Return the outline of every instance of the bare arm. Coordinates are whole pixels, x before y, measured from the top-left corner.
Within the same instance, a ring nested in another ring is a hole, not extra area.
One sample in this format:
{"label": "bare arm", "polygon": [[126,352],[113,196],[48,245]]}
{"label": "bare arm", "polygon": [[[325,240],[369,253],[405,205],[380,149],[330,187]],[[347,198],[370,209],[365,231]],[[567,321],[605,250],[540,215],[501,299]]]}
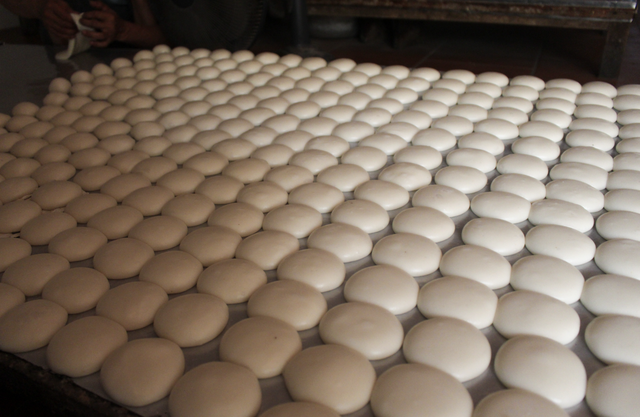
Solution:
{"label": "bare arm", "polygon": [[128,22],[120,18],[116,13],[103,3],[99,1],[92,1],[91,4],[96,10],[84,13],[81,23],[97,30],[93,31],[86,31],[82,33],[92,41],[92,46],[101,47],[105,47],[114,41],[118,41],[141,47],[152,47],[158,44],[165,42],[165,38],[156,22],[150,9],[147,0],[132,0],[135,22]]}

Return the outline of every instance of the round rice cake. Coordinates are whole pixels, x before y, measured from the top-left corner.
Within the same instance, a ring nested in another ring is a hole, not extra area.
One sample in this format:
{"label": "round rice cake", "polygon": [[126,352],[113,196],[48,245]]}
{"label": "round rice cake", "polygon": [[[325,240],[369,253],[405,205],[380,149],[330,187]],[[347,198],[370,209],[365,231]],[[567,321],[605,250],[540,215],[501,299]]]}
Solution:
{"label": "round rice cake", "polygon": [[198,278],[197,285],[198,292],[214,295],[218,297],[228,304],[236,304],[246,302],[255,290],[267,283],[267,277],[265,272],[257,265],[253,262],[241,259],[227,259],[215,263],[203,271]]}
{"label": "round rice cake", "polygon": [[109,282],[104,274],[92,268],[79,267],[75,267],[60,272],[51,278],[44,287],[42,291],[42,298],[55,302],[63,307],[70,314],[76,314],[84,312],[94,308],[97,304],[99,300],[110,288]]}
{"label": "round rice cake", "polygon": [[182,348],[202,345],[216,338],[227,325],[229,314],[227,305],[220,298],[207,294],[187,294],[172,299],[159,308],[154,318],[153,324],[155,333],[160,337],[173,341]]}

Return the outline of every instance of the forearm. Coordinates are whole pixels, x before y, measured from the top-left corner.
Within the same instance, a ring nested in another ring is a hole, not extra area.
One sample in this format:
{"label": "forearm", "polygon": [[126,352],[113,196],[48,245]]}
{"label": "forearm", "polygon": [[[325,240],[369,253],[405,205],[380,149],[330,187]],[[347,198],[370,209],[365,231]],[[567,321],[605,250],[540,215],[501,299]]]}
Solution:
{"label": "forearm", "polygon": [[40,19],[42,15],[42,11],[44,4],[46,0],[0,0],[0,4],[2,4],[6,9],[15,14],[21,17],[35,19]]}

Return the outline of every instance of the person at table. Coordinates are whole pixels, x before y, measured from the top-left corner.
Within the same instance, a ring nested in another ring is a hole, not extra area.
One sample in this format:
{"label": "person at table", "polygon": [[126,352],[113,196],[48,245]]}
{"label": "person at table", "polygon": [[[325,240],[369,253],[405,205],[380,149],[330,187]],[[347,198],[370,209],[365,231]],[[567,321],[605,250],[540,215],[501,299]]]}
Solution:
{"label": "person at table", "polygon": [[71,16],[72,13],[84,13],[80,23],[95,30],[82,32],[91,42],[92,47],[106,47],[115,42],[119,42],[142,48],[149,48],[166,41],[164,36],[152,13],[147,0],[106,0],[102,1],[92,0],[0,0],[0,3],[10,11],[24,18],[36,18],[40,20],[54,43],[63,44],[74,38],[78,30]]}

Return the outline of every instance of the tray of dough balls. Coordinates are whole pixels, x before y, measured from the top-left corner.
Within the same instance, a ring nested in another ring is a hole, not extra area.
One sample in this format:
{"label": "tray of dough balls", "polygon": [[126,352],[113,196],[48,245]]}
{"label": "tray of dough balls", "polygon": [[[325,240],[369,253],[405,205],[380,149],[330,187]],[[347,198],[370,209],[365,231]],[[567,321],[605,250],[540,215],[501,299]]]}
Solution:
{"label": "tray of dough balls", "polygon": [[17,355],[141,415],[253,417],[301,416],[522,416],[638,416],[640,388],[640,85],[613,86],[603,82],[579,83],[569,79],[542,80],[532,76],[507,77],[497,72],[440,71],[315,58],[162,46],[53,81],[41,106],[24,101],[0,118],[0,271],[0,350]]}

